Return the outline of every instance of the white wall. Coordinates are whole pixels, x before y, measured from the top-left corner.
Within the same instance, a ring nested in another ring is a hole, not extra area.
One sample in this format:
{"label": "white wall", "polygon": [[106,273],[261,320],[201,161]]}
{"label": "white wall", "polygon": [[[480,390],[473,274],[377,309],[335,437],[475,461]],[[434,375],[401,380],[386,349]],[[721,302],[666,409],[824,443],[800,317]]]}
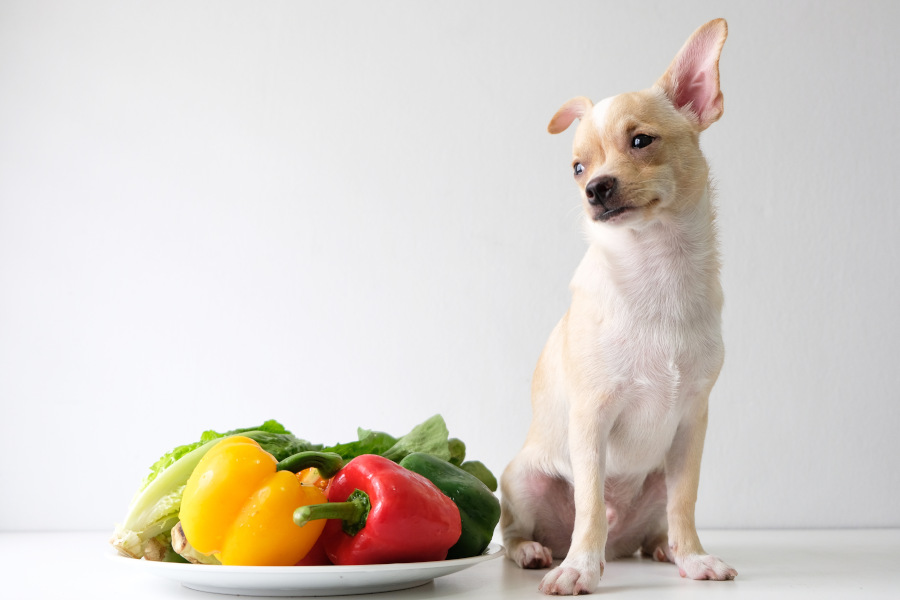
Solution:
{"label": "white wall", "polygon": [[529,379],[546,336],[567,305],[569,278],[583,251],[578,196],[569,172],[571,133],[550,137],[545,126],[559,105],[575,94],[600,98],[652,84],[690,33],[710,18],[727,17],[731,32],[720,63],[726,116],[703,135],[703,145],[719,183],[727,362],[714,396],[697,519],[702,527],[899,526],[900,209],[898,203],[900,4],[893,2],[523,2],[159,3],[7,1],[0,3],[0,475],[0,529],[112,528],[147,468],[162,452],[208,428],[226,429],[276,417],[302,437],[327,443],[351,439],[358,425],[400,433],[436,412],[498,474],[520,445],[529,421]]}

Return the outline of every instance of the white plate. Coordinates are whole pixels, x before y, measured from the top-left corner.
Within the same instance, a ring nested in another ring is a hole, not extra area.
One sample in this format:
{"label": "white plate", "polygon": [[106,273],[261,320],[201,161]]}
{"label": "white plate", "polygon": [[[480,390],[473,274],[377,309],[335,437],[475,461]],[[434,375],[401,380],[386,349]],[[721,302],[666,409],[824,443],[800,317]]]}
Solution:
{"label": "white plate", "polygon": [[431,582],[434,578],[454,573],[503,555],[502,545],[491,543],[482,555],[468,558],[429,562],[350,566],[317,566],[267,567],[204,565],[137,560],[119,556],[111,557],[122,564],[131,564],[146,572],[178,582],[191,589],[222,594],[265,596],[332,596],[393,591],[415,587]]}

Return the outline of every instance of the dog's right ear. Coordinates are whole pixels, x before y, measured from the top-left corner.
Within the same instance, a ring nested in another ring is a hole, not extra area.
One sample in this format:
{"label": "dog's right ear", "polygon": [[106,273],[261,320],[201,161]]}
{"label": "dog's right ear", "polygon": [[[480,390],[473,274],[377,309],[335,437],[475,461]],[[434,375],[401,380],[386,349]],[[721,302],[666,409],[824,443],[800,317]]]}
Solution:
{"label": "dog's right ear", "polygon": [[549,133],[553,134],[557,134],[567,129],[576,118],[580,119],[593,107],[593,103],[587,98],[582,96],[573,98],[565,103],[552,118],[548,126]]}

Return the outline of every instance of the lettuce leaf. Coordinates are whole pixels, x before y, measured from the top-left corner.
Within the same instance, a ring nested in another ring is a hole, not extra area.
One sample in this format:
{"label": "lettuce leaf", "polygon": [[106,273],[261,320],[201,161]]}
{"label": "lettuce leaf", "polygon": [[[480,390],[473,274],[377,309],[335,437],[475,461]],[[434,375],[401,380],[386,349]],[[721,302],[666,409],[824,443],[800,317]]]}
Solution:
{"label": "lettuce leaf", "polygon": [[189,477],[206,452],[221,438],[238,434],[245,435],[258,442],[262,448],[280,460],[298,452],[318,449],[319,447],[297,438],[275,420],[269,420],[259,426],[231,430],[223,433],[210,430],[202,432],[199,441],[179,446],[164,455],[152,465],[121,524],[117,525],[111,542],[120,553],[137,558],[151,558],[170,554],[170,529],[178,522],[182,493]]}
{"label": "lettuce leaf", "polygon": [[334,452],[342,456],[346,462],[360,455],[367,454],[376,454],[380,455],[390,449],[397,441],[394,437],[384,432],[374,431],[361,428],[357,429],[358,440],[354,442],[342,443],[332,446],[324,448],[323,451],[328,452]]}
{"label": "lettuce leaf", "polygon": [[[451,452],[449,434],[445,421],[441,415],[435,415],[417,426],[404,436],[396,438],[387,433],[360,428],[357,430],[358,440],[354,442],[343,443],[323,448],[322,451],[339,453],[346,462],[362,454],[377,454],[398,462],[407,455],[414,452],[421,452],[434,455],[446,461],[451,460]],[[458,451],[455,440],[453,446]]]}
{"label": "lettuce leaf", "polygon": [[448,462],[451,457],[449,438],[449,432],[442,415],[435,415],[412,429],[409,433],[402,437],[390,448],[382,454],[385,458],[398,462],[408,455],[414,452],[420,452],[430,454]]}
{"label": "lettuce leaf", "polygon": [[[163,471],[171,466],[181,458],[210,441],[233,435],[250,432],[261,432],[273,434],[262,439],[255,439],[269,452],[276,456],[280,460],[296,452],[314,449],[312,444],[294,437],[282,424],[275,420],[267,420],[261,426],[235,429],[222,433],[211,430],[204,431],[201,435],[199,441],[179,446],[165,454],[150,467],[150,471],[143,480],[140,490],[144,489]],[[285,454],[288,449],[292,451]]]}

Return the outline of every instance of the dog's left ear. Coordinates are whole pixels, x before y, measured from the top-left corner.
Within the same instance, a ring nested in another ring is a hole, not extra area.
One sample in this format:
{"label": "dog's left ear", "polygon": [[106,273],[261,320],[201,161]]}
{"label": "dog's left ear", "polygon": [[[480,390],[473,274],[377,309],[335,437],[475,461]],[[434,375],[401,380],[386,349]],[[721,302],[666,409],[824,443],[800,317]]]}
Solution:
{"label": "dog's left ear", "polygon": [[723,96],[720,90],[718,64],[721,51],[727,36],[727,22],[723,19],[716,19],[705,24],[694,32],[679,52],[663,76],[655,84],[660,87],[676,108],[688,110],[697,117],[700,130],[704,130],[721,117],[724,110]]}

